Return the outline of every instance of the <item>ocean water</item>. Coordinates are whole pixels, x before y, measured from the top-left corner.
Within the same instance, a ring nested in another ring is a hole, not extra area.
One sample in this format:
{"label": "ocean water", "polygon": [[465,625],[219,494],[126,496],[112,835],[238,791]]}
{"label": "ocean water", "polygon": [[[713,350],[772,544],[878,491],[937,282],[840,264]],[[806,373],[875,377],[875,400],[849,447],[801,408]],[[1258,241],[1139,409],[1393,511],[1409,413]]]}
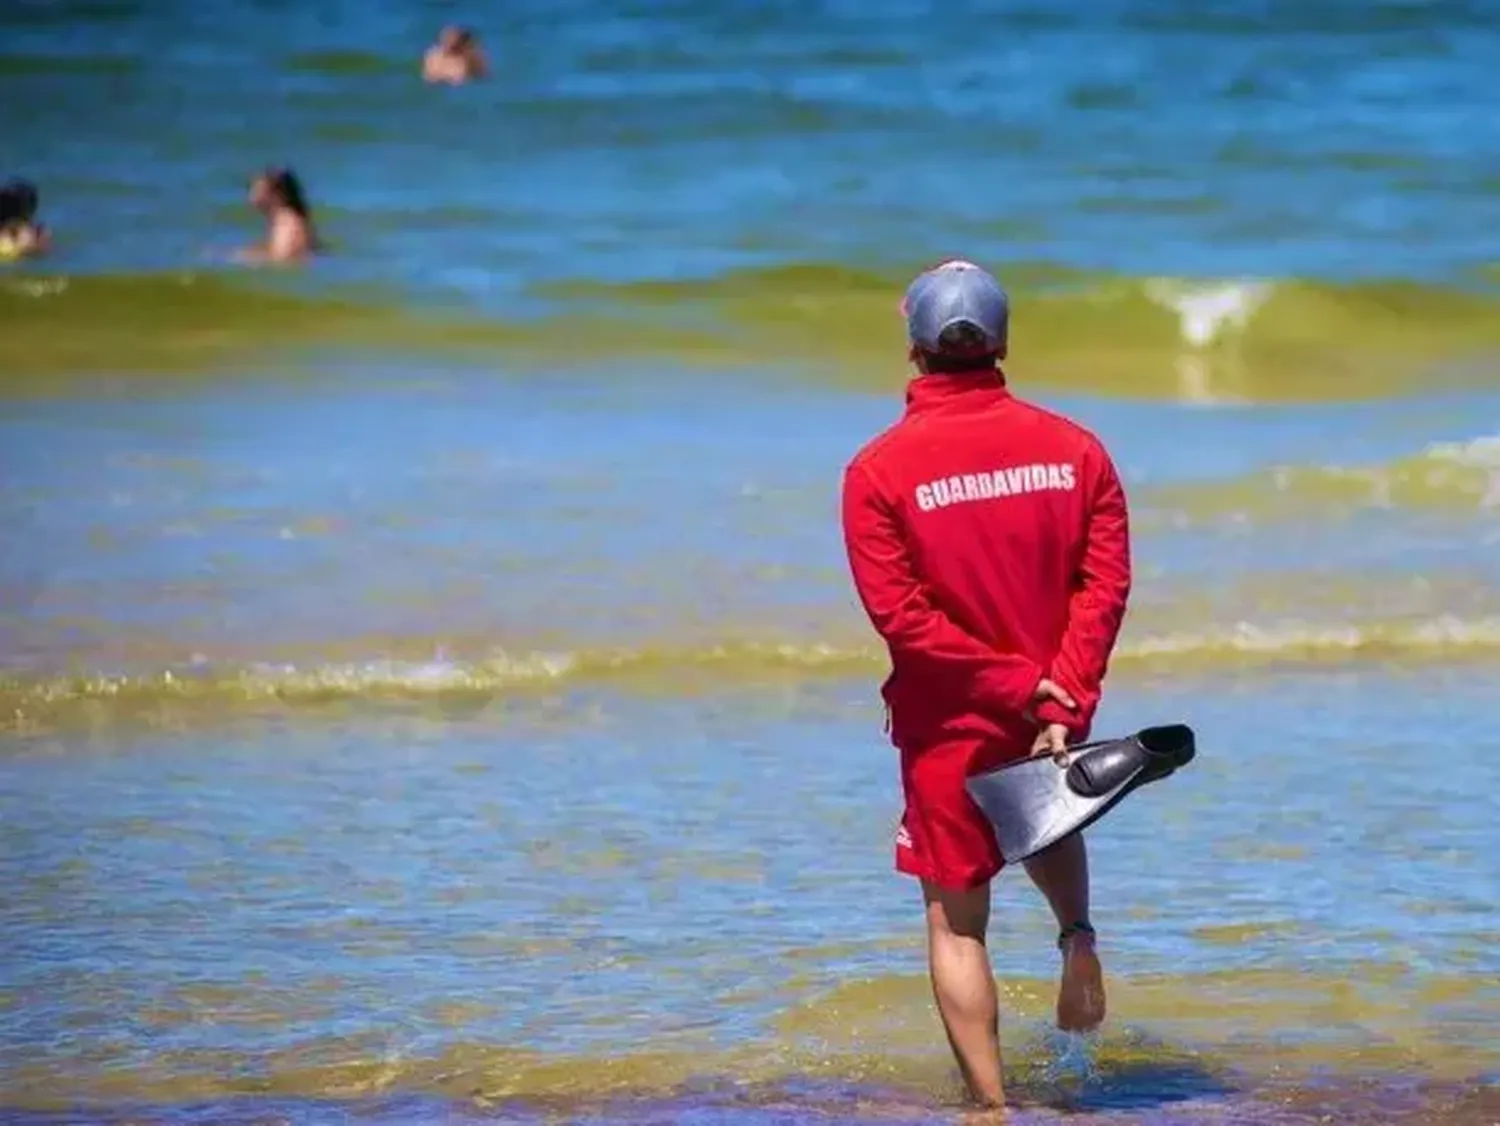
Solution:
{"label": "ocean water", "polygon": [[[1201,756],[1177,778],[1134,797],[1090,833],[1112,1015],[1100,1036],[1076,1043],[1048,1030],[1056,961],[1050,918],[1022,878],[1000,880],[992,944],[1016,1122],[1496,1122],[1500,1070],[1500,733],[1500,131],[1491,86],[1500,57],[1500,4],[1331,2],[845,3],[160,3],[19,1],[0,10],[0,96],[11,106],[0,170],[37,181],[56,253],[0,272],[0,1118],[22,1122],[943,1122],[956,1116],[958,1086],[927,991],[916,888],[889,869],[899,789],[876,690],[887,665],[849,589],[837,522],[838,475],[854,449],[899,414],[905,370],[897,300],[912,272],[953,253],[985,261],[1014,292],[1013,387],[1088,424],[1114,451],[1131,501],[1138,580],[1098,728],[1189,721]],[[273,161],[297,168],[332,252],[303,271],[241,270],[226,253],[256,235],[246,182]],[[451,19],[477,26],[496,73],[472,87],[430,89],[416,77],[422,47]]]}

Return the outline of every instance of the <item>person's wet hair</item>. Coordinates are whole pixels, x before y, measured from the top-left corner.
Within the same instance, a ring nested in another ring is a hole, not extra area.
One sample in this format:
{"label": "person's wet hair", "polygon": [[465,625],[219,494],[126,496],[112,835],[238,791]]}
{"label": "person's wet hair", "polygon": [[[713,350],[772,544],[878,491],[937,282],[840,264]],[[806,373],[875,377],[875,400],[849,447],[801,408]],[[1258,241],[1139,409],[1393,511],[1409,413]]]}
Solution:
{"label": "person's wet hair", "polygon": [[269,167],[263,173],[265,182],[269,188],[284,205],[302,218],[311,218],[311,211],[304,190],[298,177],[289,167]]}
{"label": "person's wet hair", "polygon": [[34,184],[27,180],[16,178],[0,184],[0,224],[23,223],[31,222],[35,215],[39,205],[39,194]]}
{"label": "person's wet hair", "polygon": [[922,351],[925,370],[935,374],[950,374],[994,371],[999,361],[998,352],[986,350],[987,340],[979,327],[965,322],[959,322],[944,329],[938,338],[939,352]]}

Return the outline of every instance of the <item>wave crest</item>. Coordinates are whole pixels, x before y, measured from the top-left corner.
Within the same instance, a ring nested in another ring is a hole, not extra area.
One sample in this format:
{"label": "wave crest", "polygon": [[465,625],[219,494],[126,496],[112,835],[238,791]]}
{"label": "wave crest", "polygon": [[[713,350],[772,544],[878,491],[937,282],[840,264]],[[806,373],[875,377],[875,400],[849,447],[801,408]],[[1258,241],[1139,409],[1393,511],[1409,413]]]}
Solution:
{"label": "wave crest", "polygon": [[[374,660],[318,664],[256,663],[224,667],[206,663],[140,673],[0,678],[0,713],[14,732],[32,732],[77,724],[151,719],[158,712],[218,717],[327,704],[381,704],[443,700],[474,701],[543,695],[565,688],[593,687],[637,694],[675,696],[779,684],[859,678],[878,679],[887,670],[887,653],[877,644],[726,642],[694,647],[650,646],[551,652],[495,652],[477,659]],[[1500,617],[1444,614],[1348,624],[1303,621],[1235,622],[1200,630],[1166,631],[1124,638],[1113,662],[1121,677],[1136,672],[1180,672],[1201,675],[1282,665],[1333,665],[1354,661],[1398,660],[1404,663],[1500,659]]]}
{"label": "wave crest", "polygon": [[[214,271],[138,276],[0,279],[0,324],[10,351],[8,382],[40,374],[211,370],[254,356],[302,348],[428,352],[507,359],[517,367],[557,367],[557,340],[567,339],[569,363],[630,360],[731,366],[775,364],[848,383],[884,385],[901,365],[905,342],[896,303],[916,269],[878,270],[817,261],[730,270],[711,277],[541,284],[533,288],[524,315],[503,317],[463,303],[463,313],[412,306],[405,297],[321,283],[316,294]],[[1139,278],[1081,272],[1046,263],[1000,264],[995,269],[1016,296],[1015,372],[1025,383],[1141,398],[1229,402],[1368,397],[1430,390],[1436,382],[1485,383],[1500,352],[1500,299],[1490,293],[1406,282],[1342,284],[1307,280]]]}
{"label": "wave crest", "polygon": [[1238,478],[1157,488],[1148,493],[1150,505],[1159,512],[1178,513],[1194,518],[1249,518],[1259,521],[1298,516],[1351,514],[1364,510],[1413,509],[1470,513],[1500,510],[1500,435],[1486,435],[1467,440],[1433,443],[1411,456],[1369,465],[1275,465]]}

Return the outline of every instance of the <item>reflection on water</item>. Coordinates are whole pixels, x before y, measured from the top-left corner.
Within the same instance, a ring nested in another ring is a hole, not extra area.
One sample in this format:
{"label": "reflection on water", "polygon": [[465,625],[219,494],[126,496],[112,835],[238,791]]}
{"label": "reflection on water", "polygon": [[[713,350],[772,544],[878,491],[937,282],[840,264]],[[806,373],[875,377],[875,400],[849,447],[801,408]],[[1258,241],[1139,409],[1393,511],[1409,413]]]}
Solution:
{"label": "reflection on water", "polygon": [[[712,691],[726,684],[879,676],[885,663],[849,591],[834,509],[842,459],[898,408],[891,399],[660,376],[602,389],[596,382],[509,383],[474,373],[437,373],[419,387],[387,371],[302,388],[224,387],[172,401],[112,403],[107,420],[85,399],[18,406],[4,422],[0,515],[22,549],[0,555],[0,716],[15,731],[173,713],[189,716],[378,699],[492,700],[606,684],[640,692]],[[1500,645],[1500,580],[1487,438],[1453,442],[1448,417],[1389,406],[1365,409],[1361,429],[1329,432],[1318,418],[1186,412],[1172,419],[1174,443],[1159,442],[1160,417],[1143,408],[1083,402],[1078,413],[1112,441],[1131,490],[1140,581],[1116,666],[1123,677],[1276,663],[1491,661]],[[1480,414],[1495,404],[1481,397],[1454,408]],[[1373,465],[1371,470],[1317,469],[1322,464]]]}
{"label": "reflection on water", "polygon": [[[809,1126],[834,1122],[856,1126],[923,1126],[972,1121],[960,1111],[915,1103],[887,1087],[801,1079],[795,1083],[764,1086],[733,1083],[703,1084],[677,1097],[599,1099],[579,1101],[526,1100],[499,1104],[484,1098],[449,1100],[420,1096],[374,1096],[333,1102],[262,1096],[90,1114],[90,1120],[112,1126],[148,1122],[171,1126],[205,1123],[252,1126],[291,1121],[319,1126],[353,1122],[409,1126],[494,1123],[542,1126],[558,1121],[615,1126],[653,1126],[665,1122],[689,1122],[715,1126]],[[1453,1126],[1491,1126],[1497,1106],[1493,1091],[1396,1083],[1351,1085],[1321,1084],[1309,1088],[1220,1094],[1198,1072],[1146,1067],[1116,1075],[1109,1095],[1081,1100],[1035,1097],[1030,1089],[1018,1088],[1008,1120],[1013,1125],[1131,1123],[1173,1126],[1210,1123],[1282,1126],[1335,1122],[1366,1126],[1424,1126],[1437,1121]],[[73,1111],[19,1113],[11,1120],[25,1126],[56,1126],[77,1121]]]}
{"label": "reflection on water", "polygon": [[[1017,299],[1012,383],[1100,433],[1128,482],[1136,530],[1137,586],[1100,731],[1188,719],[1201,735],[1194,768],[1135,797],[1090,833],[1114,1015],[1097,1042],[1058,1040],[1046,1026],[1056,958],[1052,925],[1019,879],[1001,881],[994,940],[1017,1122],[1493,1124],[1499,1019],[1494,672],[1500,648],[1495,177],[1497,23],[1477,5],[980,4],[996,38],[912,4],[613,6],[519,0],[478,14],[496,75],[463,91],[430,91],[415,72],[433,13],[423,6],[173,5],[65,0],[0,10],[8,149],[41,186],[57,252],[0,274],[0,1117],[23,1122],[931,1122],[951,1119],[957,1087],[925,984],[915,889],[889,871],[898,787],[875,690],[886,665],[849,591],[835,510],[844,459],[900,410],[903,342],[894,304],[911,270],[955,250],[996,265]],[[255,167],[286,158],[305,178],[333,252],[295,276],[230,270],[222,251],[252,237],[242,187]],[[965,152],[965,182],[933,153]]]}
{"label": "reflection on water", "polygon": [[[790,385],[682,380],[512,382],[444,371],[417,385],[388,370],[291,389],[217,387],[174,399],[97,405],[66,397],[14,407],[2,422],[3,514],[22,548],[0,556],[4,744],[0,746],[1,1065],[13,1106],[145,1099],[215,1122],[239,1096],[314,1122],[319,1098],[367,1100],[368,1116],[509,1113],[539,1100],[576,1108],[618,1094],[670,1115],[846,1114],[798,1086],[815,1077],[846,1086],[860,1113],[924,1119],[956,1090],[925,986],[913,888],[888,870],[897,786],[874,690],[885,666],[847,590],[832,507],[840,462],[897,404]],[[1013,1084],[1045,1122],[1058,1100],[1147,1121],[1272,1121],[1325,1074],[1359,1114],[1403,1113],[1392,1075],[1434,1082],[1456,1099],[1497,1068],[1492,702],[1486,690],[1500,612],[1489,506],[1473,503],[1468,479],[1406,494],[1376,519],[1313,472],[1279,487],[1270,465],[1393,464],[1454,432],[1447,408],[1362,407],[1344,432],[1298,414],[1182,411],[1162,444],[1160,407],[1082,402],[1077,413],[1113,441],[1137,507],[1139,587],[1100,730],[1188,718],[1204,751],[1192,770],[1131,801],[1093,832],[1097,896],[1114,988],[1110,1029],[1082,1054],[1045,1032],[1055,957],[1049,920],[1018,880],[1001,883],[995,945]],[[730,1106],[659,1101],[724,1082],[759,1091]],[[1413,1122],[1449,1095],[1420,1093]]]}
{"label": "reflection on water", "polygon": [[[792,696],[753,690],[696,701],[580,693],[555,721],[538,714],[228,725],[203,732],[29,743],[0,761],[7,950],[0,1048],[13,1100],[33,1105],[70,1097],[206,1100],[249,1091],[311,1098],[413,1093],[493,1100],[663,1093],[704,1077],[780,1083],[800,1074],[895,1086],[919,1101],[950,1091],[949,1063],[937,1047],[910,886],[887,871],[895,787],[866,687],[850,683]],[[1494,741],[1474,712],[1481,688],[1459,671],[1422,679],[1332,675],[1271,682],[1279,708],[1246,722],[1243,688],[1216,677],[1116,695],[1105,722],[1118,728],[1192,713],[1206,753],[1191,771],[1131,800],[1092,833],[1100,918],[1114,982],[1111,1030],[1092,1051],[1098,1086],[1120,1069],[1192,1066],[1255,1090],[1282,1075],[1393,1073],[1457,1082],[1494,1070],[1500,1003],[1488,772]],[[1005,879],[995,913],[1008,1045],[1021,1083],[1050,1083],[1047,1024],[1054,956],[1050,923],[1020,880]],[[1455,747],[1440,760],[1414,750],[1408,733],[1445,727]],[[1342,717],[1309,735],[1306,715]]]}

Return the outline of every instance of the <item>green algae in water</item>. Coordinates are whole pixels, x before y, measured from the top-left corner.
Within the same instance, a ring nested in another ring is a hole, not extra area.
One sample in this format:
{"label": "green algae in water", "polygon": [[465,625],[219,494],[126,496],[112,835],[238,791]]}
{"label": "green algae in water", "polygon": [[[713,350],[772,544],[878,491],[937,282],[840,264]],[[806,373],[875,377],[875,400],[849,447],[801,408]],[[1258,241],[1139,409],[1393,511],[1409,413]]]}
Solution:
{"label": "green algae in water", "polygon": [[[442,306],[383,289],[328,284],[311,271],[211,271],[119,276],[52,276],[26,267],[0,279],[0,328],[8,343],[6,389],[38,388],[70,376],[203,374],[266,358],[318,351],[478,358],[526,371],[635,362],[785,369],[818,382],[853,388],[896,386],[905,374],[905,339],[897,305],[911,270],[888,272],[813,262],[733,271],[703,279],[549,283],[530,290],[544,305],[534,316],[503,316],[468,302]],[[998,272],[1015,294],[1010,370],[1020,384],[1125,397],[1229,401],[1311,401],[1426,392],[1438,383],[1470,384],[1487,375],[1500,353],[1500,300],[1485,291],[1392,282],[1341,286],[1307,281],[1151,279],[1078,273],[1045,263],[1024,263]]]}
{"label": "green algae in water", "polygon": [[302,351],[340,347],[374,350],[411,349],[426,352],[502,345],[507,335],[504,326],[470,322],[454,324],[404,308],[389,300],[343,291],[318,290],[203,271],[140,275],[60,276],[18,274],[0,278],[0,333],[6,341],[6,364],[0,372],[0,390],[14,392],[41,389],[69,377],[117,374],[175,376],[210,373],[250,361]]}

